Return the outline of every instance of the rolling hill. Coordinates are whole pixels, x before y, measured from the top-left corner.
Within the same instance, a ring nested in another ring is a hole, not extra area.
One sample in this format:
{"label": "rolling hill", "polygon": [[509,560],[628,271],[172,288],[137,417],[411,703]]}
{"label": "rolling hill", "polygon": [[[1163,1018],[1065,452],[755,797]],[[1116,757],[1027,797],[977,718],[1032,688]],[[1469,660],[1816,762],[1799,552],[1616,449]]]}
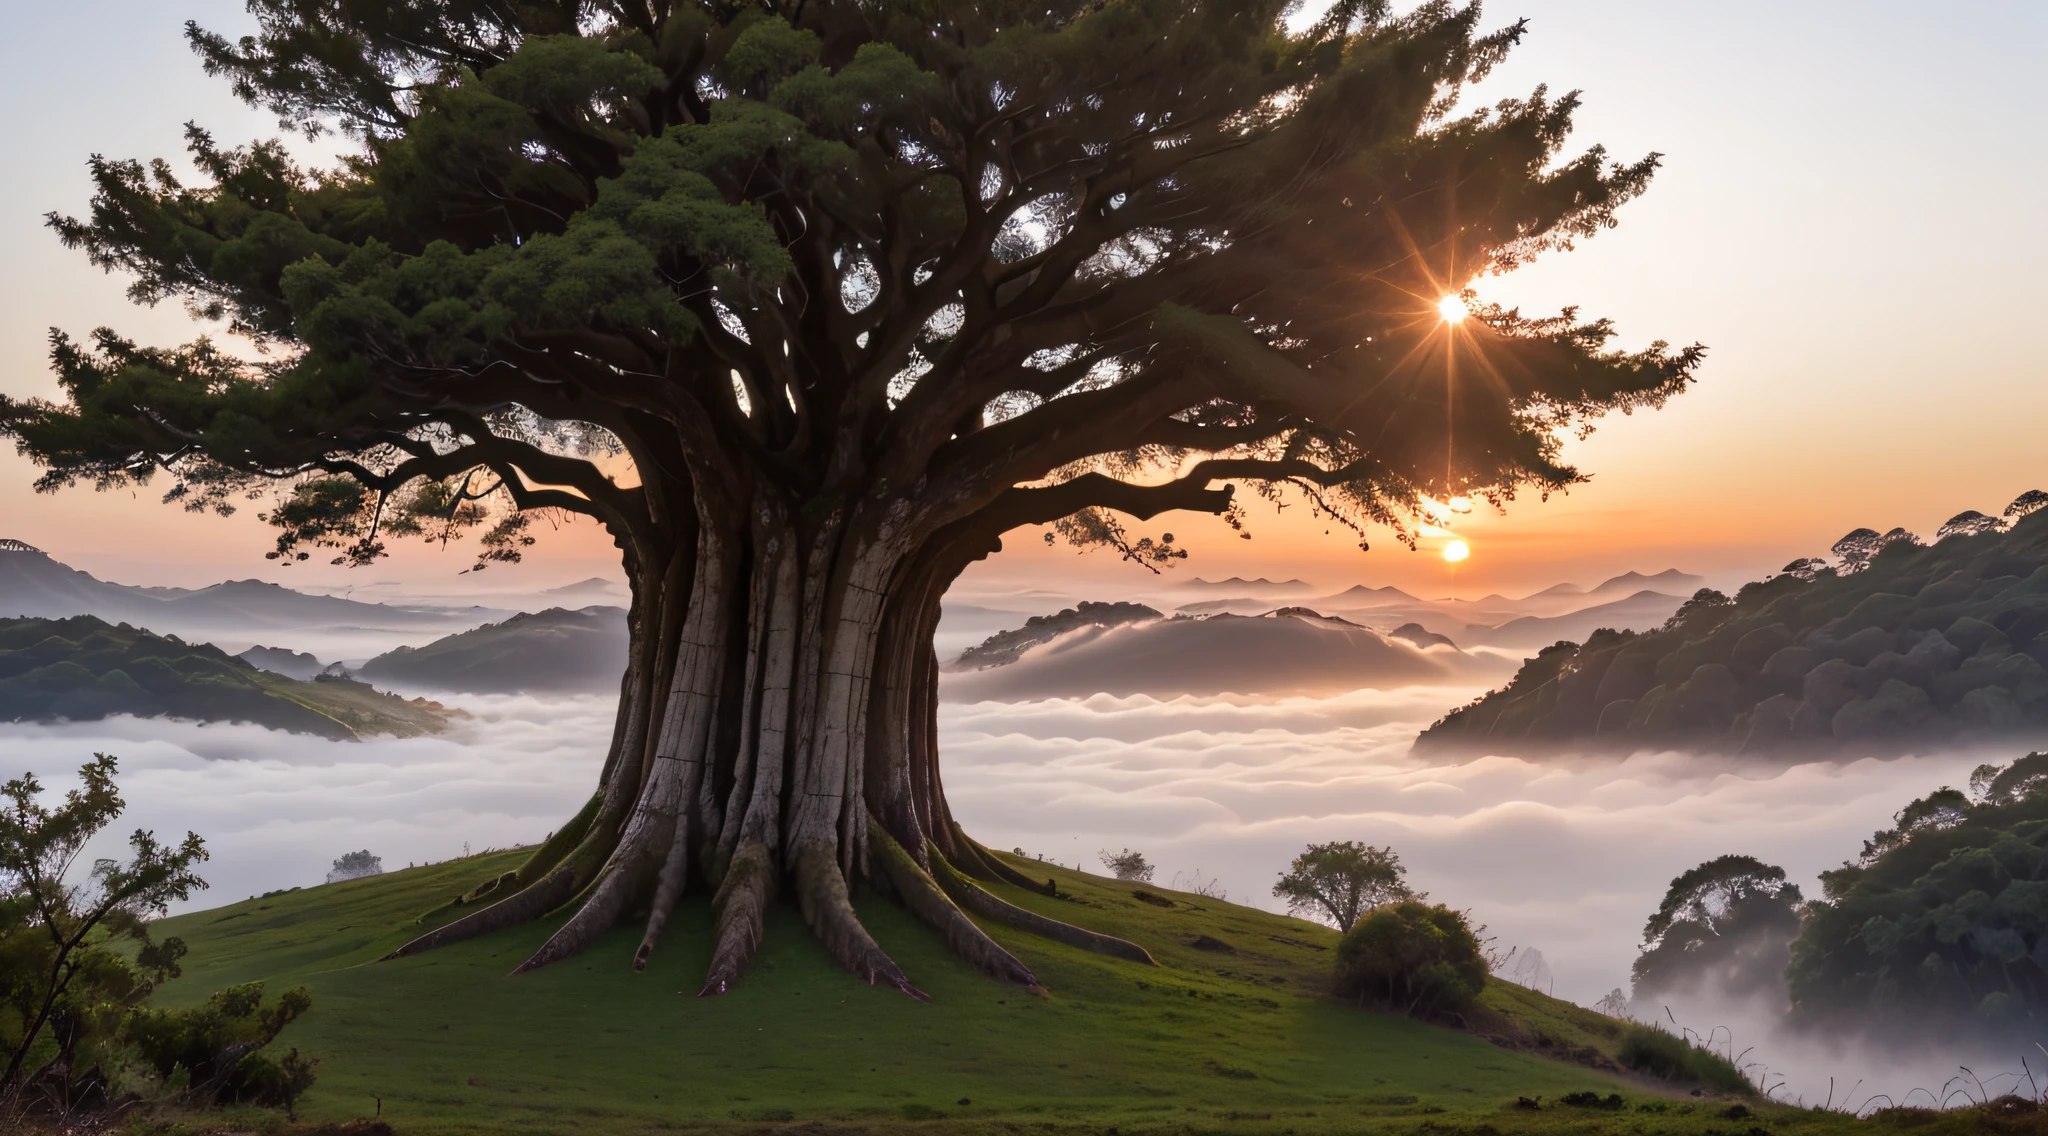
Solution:
{"label": "rolling hill", "polygon": [[1092,614],[1075,609],[1047,619],[1041,636],[1013,642],[1000,635],[962,656],[963,664],[979,658],[1012,660],[977,670],[954,670],[942,682],[942,697],[952,700],[1020,700],[1091,695],[1327,694],[1371,687],[1468,682],[1479,676],[1500,673],[1495,663],[1468,655],[1451,645],[1421,645],[1406,637],[1385,636],[1357,624],[1302,608],[1284,608],[1258,616],[1160,617],[1139,605],[1098,604]]}
{"label": "rolling hill", "polygon": [[[991,884],[1009,902],[1144,944],[1159,966],[1093,954],[998,925],[986,929],[1033,968],[1047,988],[1043,997],[980,976],[895,903],[868,893],[855,896],[862,920],[932,1000],[922,1003],[847,976],[806,932],[793,903],[771,906],[760,956],[744,981],[722,997],[695,997],[708,954],[709,901],[686,897],[644,973],[628,967],[641,931],[622,926],[578,958],[509,980],[504,973],[554,930],[543,920],[415,957],[375,962],[392,947],[453,914],[444,900],[519,863],[516,850],[266,896],[160,921],[155,931],[185,940],[184,976],[158,991],[164,1004],[192,1004],[227,984],[307,985],[314,1005],[284,1039],[322,1062],[300,1113],[321,1124],[377,1115],[406,1136],[580,1132],[605,1136],[665,1131],[870,1133],[1250,1133],[1581,1132],[1589,1122],[1705,1136],[1739,1114],[1813,1133],[1853,1130],[1854,1119],[1749,1101],[1744,1108],[1614,1072],[1622,1024],[1507,982],[1490,983],[1461,1031],[1334,1004],[1325,997],[1336,933],[1314,924],[1188,893],[1126,883],[1008,856],[1013,865],[1056,882],[1058,898]],[[1552,1103],[1571,1092],[1626,1094],[1603,1111]]]}
{"label": "rolling hill", "polygon": [[362,683],[327,677],[301,682],[260,669],[206,644],[192,644],[85,615],[61,619],[0,619],[0,721],[88,721],[121,714],[244,723],[344,740],[379,734],[411,737],[444,729],[448,713],[438,704],[380,693]]}
{"label": "rolling hill", "polygon": [[[1518,617],[1496,625],[1468,625],[1459,638],[1470,644],[1516,649],[1527,649],[1549,645],[1561,640],[1580,640],[1602,627],[1623,630],[1647,630],[1660,625],[1672,615],[1684,601],[1684,597],[1644,589],[1621,599],[1591,605],[1559,615]],[[1589,599],[1593,593],[1585,593],[1575,599]]]}
{"label": "rolling hill", "polygon": [[628,653],[626,611],[617,607],[593,606],[575,610],[556,608],[515,615],[506,620],[445,637],[418,648],[402,647],[369,660],[356,673],[380,683],[415,689],[472,693],[521,693],[616,692]]}

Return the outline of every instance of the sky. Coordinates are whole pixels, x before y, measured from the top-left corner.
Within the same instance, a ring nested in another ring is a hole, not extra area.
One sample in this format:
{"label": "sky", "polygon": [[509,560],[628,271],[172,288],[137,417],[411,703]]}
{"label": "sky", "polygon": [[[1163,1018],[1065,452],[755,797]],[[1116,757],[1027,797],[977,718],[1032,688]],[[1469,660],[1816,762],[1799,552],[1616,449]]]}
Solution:
{"label": "sky", "polygon": [[[1584,91],[1577,144],[1603,143],[1620,160],[1658,150],[1666,164],[1647,196],[1623,210],[1621,226],[1506,278],[1479,281],[1479,296],[1542,312],[1570,304],[1616,320],[1625,344],[1704,342],[1711,351],[1696,387],[1663,410],[1610,421],[1568,453],[1594,480],[1550,501],[1517,500],[1504,516],[1477,513],[1457,526],[1473,555],[1453,570],[1434,537],[1412,555],[1382,535],[1368,554],[1293,511],[1252,515],[1254,540],[1241,542],[1204,517],[1169,522],[1195,556],[1177,570],[1190,575],[1299,576],[1319,584],[1386,583],[1469,596],[1676,566],[1738,581],[1823,549],[1850,527],[1903,525],[1923,533],[1968,507],[1990,511],[2042,482],[2037,428],[2048,399],[2027,330],[2048,297],[2048,228],[2034,223],[2048,150],[2031,143],[2048,108],[2048,70],[2037,66],[2048,6],[2027,2],[1639,4],[1620,0],[1530,0],[1488,8],[1489,21],[1529,20],[1528,38],[1467,105],[1549,86]],[[44,334],[53,325],[81,334],[102,323],[152,343],[189,339],[194,329],[177,305],[136,309],[110,278],[55,242],[41,216],[86,207],[86,156],[177,157],[182,123],[194,119],[228,142],[266,135],[274,124],[203,75],[179,34],[186,17],[234,33],[247,25],[236,0],[77,0],[60,6],[11,0],[0,52],[0,99],[37,110],[0,124],[9,175],[0,184],[0,392],[48,394]],[[232,575],[346,586],[364,573],[266,564],[254,506],[233,519],[189,517],[141,494],[34,496],[25,462],[0,455],[0,531],[121,582],[198,585]],[[985,589],[1058,572],[1112,592],[1134,570],[1099,555],[1080,559],[1027,533],[975,574]],[[522,571],[541,585],[617,570],[610,545],[588,524],[551,539]],[[469,561],[462,554],[408,549],[369,573],[447,582]]]}
{"label": "sky", "polygon": [[[1324,592],[1360,583],[1471,597],[1678,567],[1730,585],[1815,553],[1855,526],[1931,530],[1962,509],[1991,511],[2048,482],[2039,436],[2048,397],[2031,335],[2048,300],[2048,227],[2037,222],[2048,151],[2036,143],[2048,114],[2048,5],[2032,2],[1948,4],[1533,0],[1489,7],[1489,20],[1530,19],[1526,43],[1467,104],[1526,94],[1539,83],[1585,92],[1577,143],[1604,143],[1618,160],[1661,151],[1665,168],[1618,227],[1507,278],[1478,281],[1477,295],[1540,313],[1569,304],[1616,321],[1625,345],[1704,342],[1710,351],[1696,387],[1664,409],[1610,420],[1566,452],[1594,478],[1565,495],[1459,521],[1472,558],[1452,567],[1433,536],[1414,554],[1378,533],[1368,554],[1293,510],[1251,509],[1249,542],[1200,517],[1154,522],[1194,551],[1177,576],[1303,578]],[[1141,843],[1169,877],[1220,877],[1233,898],[1271,906],[1270,879],[1304,840],[1364,837],[1401,848],[1422,888],[1471,908],[1507,942],[1544,950],[1563,995],[1587,1002],[1623,981],[1641,921],[1672,874],[1731,849],[1766,857],[1808,884],[1910,798],[1958,777],[1983,755],[1754,770],[1660,754],[1586,767],[1489,758],[1448,768],[1417,762],[1405,749],[1417,729],[1474,691],[1412,690],[1244,705],[1213,699],[1058,699],[1032,705],[949,704],[942,708],[949,790],[957,811],[985,842],[1084,863],[1098,847]],[[391,865],[538,837],[588,790],[611,714],[604,700],[466,700],[474,718],[452,737],[342,746],[233,727],[116,721],[11,729],[9,750],[51,777],[94,748],[121,752],[138,823],[206,832],[216,851],[209,904],[316,879],[333,855],[370,845]],[[43,213],[86,208],[86,156],[176,157],[187,119],[234,143],[267,134],[272,124],[202,74],[179,34],[186,17],[232,33],[245,27],[237,0],[3,0],[0,99],[24,112],[0,120],[0,392],[46,395],[45,329],[108,326],[146,342],[181,342],[196,330],[176,305],[144,310],[43,228]],[[588,523],[546,536],[528,564],[457,578],[469,556],[407,545],[371,570],[272,565],[254,505],[232,519],[185,515],[142,493],[33,495],[27,463],[0,452],[0,532],[121,583],[191,585],[251,576],[320,589],[395,583],[421,594],[537,589],[618,570],[610,544]],[[979,601],[1030,595],[1111,599],[1155,586],[1139,569],[1022,533],[961,583]]]}

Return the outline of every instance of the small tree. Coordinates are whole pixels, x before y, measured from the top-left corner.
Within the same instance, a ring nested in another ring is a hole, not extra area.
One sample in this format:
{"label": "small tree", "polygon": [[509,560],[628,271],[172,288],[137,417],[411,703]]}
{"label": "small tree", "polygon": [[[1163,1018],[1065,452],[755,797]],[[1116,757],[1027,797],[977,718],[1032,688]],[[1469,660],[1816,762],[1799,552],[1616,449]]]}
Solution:
{"label": "small tree", "polygon": [[1947,520],[1937,529],[1936,542],[1955,536],[1973,536],[2000,531],[2004,526],[2000,520],[1975,510],[1967,510]]}
{"label": "small tree", "polygon": [[1780,574],[1789,576],[1809,582],[1829,566],[1823,558],[1813,557],[1803,557],[1794,560],[1780,570]]}
{"label": "small tree", "polygon": [[1380,848],[1349,841],[1309,845],[1274,886],[1273,894],[1287,900],[1291,914],[1331,923],[1341,931],[1349,931],[1365,911],[1390,902],[1413,897],[1405,882],[1405,869],[1390,848]]}
{"label": "small tree", "polygon": [[2001,517],[2008,523],[2016,522],[2048,505],[2048,492],[2036,489],[2022,494],[2009,504],[2003,512]]}
{"label": "small tree", "polygon": [[1779,980],[1787,962],[1790,941],[1799,931],[1800,888],[1786,881],[1786,871],[1748,856],[1726,855],[1701,864],[1673,880],[1658,910],[1646,922],[1642,951],[1631,970],[1637,993],[1682,988],[1707,982],[1735,994],[1760,990]]}
{"label": "small tree", "polygon": [[1839,571],[1845,575],[1853,574],[1865,568],[1880,546],[1882,538],[1879,533],[1872,529],[1860,527],[1846,534],[1831,546],[1830,552],[1840,560]]}
{"label": "small tree", "polygon": [[383,873],[381,858],[365,850],[345,854],[334,861],[325,882],[332,883],[378,875]]}
{"label": "small tree", "polygon": [[1712,588],[1701,588],[1682,604],[1663,626],[1662,630],[1669,631],[1683,629],[1697,633],[1709,630],[1733,613],[1733,601],[1725,594]]}
{"label": "small tree", "polygon": [[1099,852],[1101,862],[1120,881],[1151,882],[1156,868],[1141,853],[1126,848],[1115,854],[1105,849]]}
{"label": "small tree", "polygon": [[[118,760],[99,753],[79,772],[82,784],[53,809],[41,803],[42,785],[31,772],[0,787],[0,958],[9,1020],[0,1036],[7,1058],[0,1091],[17,1088],[30,1055],[41,1052],[68,1065],[94,1023],[92,999],[76,997],[90,987],[120,987],[124,1009],[143,999],[156,981],[175,976],[184,945],[175,939],[151,943],[145,921],[207,885],[192,869],[208,857],[201,838],[189,832],[178,846],[160,844],[151,832],[139,829],[130,837],[131,861],[98,859],[82,883],[65,882],[85,845],[126,807],[113,782]],[[112,936],[128,937],[139,945],[134,971],[100,943]],[[44,1030],[55,1027],[56,1046],[45,1045]]]}

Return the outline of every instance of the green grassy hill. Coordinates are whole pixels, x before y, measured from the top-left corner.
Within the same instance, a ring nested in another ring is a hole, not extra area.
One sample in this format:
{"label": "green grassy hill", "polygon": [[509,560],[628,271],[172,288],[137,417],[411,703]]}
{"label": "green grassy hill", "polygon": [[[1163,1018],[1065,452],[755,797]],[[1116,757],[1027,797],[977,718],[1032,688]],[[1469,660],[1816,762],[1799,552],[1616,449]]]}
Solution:
{"label": "green grassy hill", "polygon": [[[1266,1132],[1453,1131],[1749,1131],[1723,1115],[1734,1104],[1543,1055],[1557,1052],[1608,1065],[1620,1032],[1612,1020],[1507,983],[1494,983],[1466,1032],[1336,1005],[1322,996],[1336,934],[1323,927],[1198,896],[1154,890],[1148,903],[1133,885],[1031,863],[1071,899],[1000,889],[1010,901],[1144,943],[1162,964],[1153,968],[1090,954],[996,926],[989,931],[1034,967],[1051,992],[1044,999],[979,976],[892,902],[867,898],[861,917],[932,1001],[857,984],[811,940],[791,906],[774,910],[756,969],[728,996],[696,997],[707,960],[708,904],[686,902],[646,973],[627,968],[639,931],[626,927],[582,957],[514,980],[504,975],[551,931],[538,924],[392,963],[374,960],[417,931],[415,916],[518,861],[515,851],[275,895],[166,920],[160,930],[189,942],[184,977],[164,989],[166,1002],[195,1002],[221,986],[253,980],[312,988],[315,1008],[283,1040],[321,1058],[320,1077],[301,1113],[331,1122],[380,1114],[401,1133],[758,1131],[783,1122],[870,1131]],[[1772,1117],[1773,1131],[1833,1131],[1849,1121],[1748,1103]],[[1552,1105],[1564,1093],[1624,1093],[1628,1110],[1610,1113]],[[1514,1107],[1523,1096],[1543,1099],[1538,1112]],[[1205,935],[1230,950],[1191,945]]]}
{"label": "green grassy hill", "polygon": [[0,619],[0,721],[96,720],[119,714],[255,723],[266,727],[341,739],[380,734],[406,737],[438,732],[446,726],[446,712],[439,704],[382,693],[361,682],[325,676],[304,682],[264,671],[207,643],[195,644],[87,615],[60,619]]}

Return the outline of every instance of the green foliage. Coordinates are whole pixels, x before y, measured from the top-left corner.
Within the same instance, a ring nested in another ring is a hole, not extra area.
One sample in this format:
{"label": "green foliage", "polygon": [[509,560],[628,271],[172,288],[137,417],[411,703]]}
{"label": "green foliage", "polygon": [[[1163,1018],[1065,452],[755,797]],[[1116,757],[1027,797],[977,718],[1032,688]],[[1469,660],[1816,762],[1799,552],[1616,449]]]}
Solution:
{"label": "green foliage", "polygon": [[[80,772],[80,784],[53,807],[41,801],[42,784],[29,772],[0,788],[0,962],[0,1056],[7,1062],[0,1076],[0,1092],[12,1092],[40,1065],[39,1079],[56,1082],[61,1100],[105,1086],[98,1070],[127,1011],[148,997],[158,983],[179,975],[185,945],[175,937],[154,942],[145,920],[207,885],[193,869],[208,857],[202,840],[189,832],[180,844],[166,845],[139,828],[129,837],[130,860],[98,859],[82,883],[66,880],[87,843],[118,817],[126,806],[114,783],[117,760],[98,753]],[[132,942],[133,961],[112,945],[121,938]]]}
{"label": "green foliage", "polygon": [[1747,1095],[1753,1090],[1739,1070],[1724,1057],[1652,1025],[1633,1024],[1624,1028],[1618,1058],[1624,1068],[1666,1080],[1705,1085],[1724,1092]]}
{"label": "green foliage", "polygon": [[1784,870],[1747,856],[1725,855],[1697,866],[1672,881],[1658,909],[1645,924],[1642,951],[1632,967],[1637,994],[1704,986],[1722,994],[1743,995],[1770,990],[1779,980],[1786,965],[1788,945],[1799,930],[1800,889],[1786,881]]}
{"label": "green foliage", "polygon": [[1903,534],[1858,530],[1838,546],[1839,568],[1796,560],[1786,573],[1744,586],[1733,599],[1705,591],[1689,599],[1663,628],[1643,634],[1597,631],[1582,645],[1559,643],[1526,662],[1509,684],[1448,715],[1422,734],[1422,745],[1528,750],[1678,746],[1711,751],[1765,754],[1826,750],[1865,753],[2020,736],[2048,725],[2048,523],[2037,510],[2019,509],[2009,530],[1967,525],[1929,547]]}
{"label": "green foliage", "polygon": [[[1520,42],[1522,24],[1486,31],[1476,7],[1341,5],[1306,29],[1289,30],[1290,4],[1071,0],[1018,4],[601,5],[252,0],[253,33],[240,39],[187,27],[206,68],[295,131],[343,131],[354,143],[331,169],[301,168],[277,142],[227,148],[193,127],[189,184],[165,162],[94,159],[88,212],[50,223],[96,265],[128,275],[137,302],[176,300],[282,349],[249,364],[205,345],[152,351],[99,332],[90,351],[59,335],[52,348],[62,399],[0,401],[0,429],[61,485],[131,486],[165,471],[171,500],[221,511],[279,481],[277,559],[375,560],[389,537],[485,536],[478,566],[515,561],[528,538],[508,517],[539,508],[589,515],[653,560],[671,495],[637,492],[537,424],[569,425],[628,455],[641,479],[708,477],[730,490],[759,474],[798,512],[831,500],[897,499],[915,485],[971,514],[1027,482],[1074,539],[1156,567],[1187,554],[1171,542],[1126,536],[1105,510],[1232,509],[1200,476],[1159,504],[1160,486],[1079,472],[1135,473],[1194,454],[1226,455],[1220,478],[1295,489],[1352,530],[1388,523],[1405,539],[1424,493],[1512,494],[1575,482],[1559,438],[1609,412],[1657,405],[1688,386],[1700,349],[1615,351],[1608,322],[1482,307],[1453,334],[1430,317],[1436,297],[1484,271],[1508,270],[1605,229],[1655,174],[1656,156],[1616,164],[1599,148],[1566,152],[1578,99],[1536,92],[1460,115],[1456,98]],[[1455,357],[1511,379],[1446,386]]]}
{"label": "green foliage", "polygon": [[1429,905],[1417,900],[1403,900],[1369,910],[1344,936],[1336,956],[1336,992],[1403,1013],[1426,1018],[1463,1009],[1472,1002],[1486,985],[1488,969],[1478,940],[1463,913],[1441,905]]}
{"label": "green foliage", "polygon": [[273,1060],[258,1053],[311,1007],[312,997],[304,987],[291,988],[266,1007],[261,981],[220,990],[196,1008],[139,1010],[128,1018],[124,1039],[139,1059],[166,1084],[183,1082],[186,1097],[207,1103],[240,1102],[290,1107],[313,1081],[313,1061],[300,1057],[295,1047],[283,1058]]}
{"label": "green foliage", "polygon": [[1104,867],[1110,871],[1115,878],[1125,881],[1150,882],[1156,869],[1141,853],[1126,848],[1119,852],[1113,853],[1105,849],[1100,852],[1099,857]]}
{"label": "green foliage", "polygon": [[273,728],[342,739],[378,734],[413,736],[443,730],[447,720],[437,705],[378,692],[361,682],[323,676],[307,683],[263,671],[208,644],[194,644],[87,616],[60,619],[0,619],[0,721],[96,720],[113,715],[164,716],[210,721],[247,721]]}
{"label": "green foliage", "polygon": [[2048,1013],[2048,790],[2048,754],[2035,753],[2005,766],[1981,766],[1971,779],[1975,798],[1948,786],[1909,804],[1896,815],[1894,826],[1872,835],[1859,858],[1821,875],[1826,898],[1810,905],[1803,931],[1792,946],[1788,983],[1795,1012],[1809,1019],[1912,1021],[1921,1029],[1986,1023],[2016,1027]]}
{"label": "green foliage", "polygon": [[1340,931],[1349,931],[1365,911],[1413,895],[1405,881],[1405,868],[1390,847],[1378,847],[1347,841],[1311,845],[1295,858],[1273,887],[1273,895],[1287,900],[1291,914],[1329,922]]}

